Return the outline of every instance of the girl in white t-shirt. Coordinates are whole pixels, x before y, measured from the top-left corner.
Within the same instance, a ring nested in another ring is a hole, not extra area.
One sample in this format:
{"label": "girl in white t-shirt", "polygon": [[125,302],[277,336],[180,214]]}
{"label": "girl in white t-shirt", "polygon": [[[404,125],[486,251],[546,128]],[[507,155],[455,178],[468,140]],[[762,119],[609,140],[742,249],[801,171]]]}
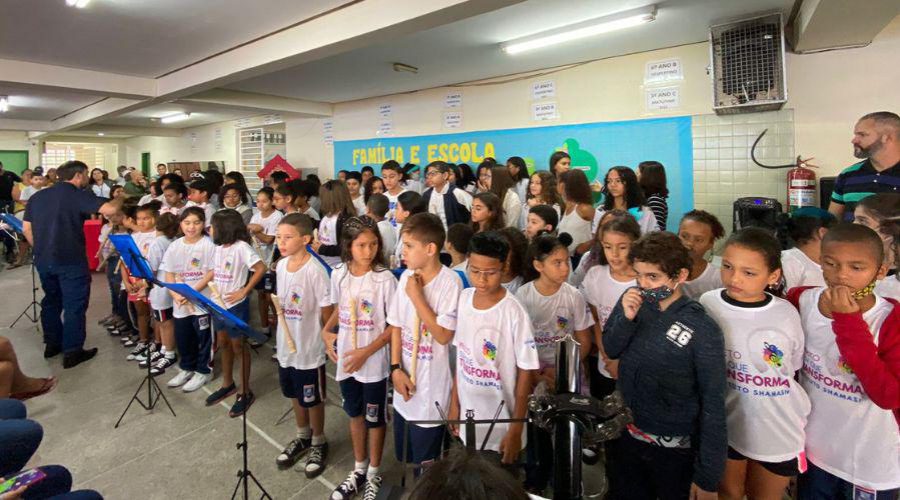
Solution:
{"label": "girl in white t-shirt", "polygon": [[[120,269],[123,285],[127,293],[128,303],[134,310],[134,321],[138,331],[138,339],[131,338],[125,341],[122,346],[133,348],[125,359],[131,361],[136,360],[138,356],[143,356],[152,345],[150,321],[150,307],[146,294],[141,295],[141,290],[146,287],[146,281],[132,276],[126,266],[122,265]],[[132,205],[125,208],[124,224],[132,231],[131,235],[142,257],[146,258],[152,243],[156,236],[156,231],[155,227],[158,214],[159,202],[153,204],[141,206]],[[157,349],[154,344],[152,350]]]}
{"label": "girl in white t-shirt", "polygon": [[311,218],[303,214],[291,214],[282,219],[277,228],[277,240],[282,257],[277,264],[276,296],[285,320],[279,321],[276,340],[279,379],[283,395],[291,400],[297,427],[297,435],[275,460],[281,469],[293,466],[302,454],[308,450],[309,454],[304,468],[307,478],[314,478],[324,470],[327,451],[327,445],[324,433],[325,369],[326,362],[325,347],[320,331],[325,318],[331,317],[330,283],[326,268],[307,251],[307,246],[312,240],[313,227]]}
{"label": "girl in white t-shirt", "polygon": [[[213,256],[214,265],[207,275],[213,300],[237,318],[249,323],[250,302],[248,297],[265,272],[267,268],[249,242],[250,236],[239,212],[226,210],[215,213],[212,220],[213,241],[216,246]],[[233,418],[241,415],[255,402],[255,396],[249,387],[250,369],[250,352],[245,347],[241,330],[213,321],[218,344],[221,348],[222,368],[222,386],[211,394],[206,401],[207,406],[214,406],[237,392],[232,373],[235,357],[241,360],[241,391],[228,414]]]}
{"label": "girl in white t-shirt", "polygon": [[[211,379],[212,343],[212,328],[210,316],[201,309],[189,303],[186,298],[170,290],[174,303],[173,314],[176,341],[180,357],[179,364],[180,372],[166,384],[171,388],[183,386],[183,392],[193,392],[206,384]],[[203,208],[192,206],[184,209],[179,217],[179,223],[183,236],[170,244],[163,257],[159,269],[166,272],[166,283],[183,283],[208,296],[207,285],[210,279],[208,273],[213,267],[214,243],[204,234],[205,216]]]}
{"label": "girl in white t-shirt", "polygon": [[525,197],[522,197],[523,205],[522,214],[520,218],[519,225],[520,229],[525,229],[527,225],[529,211],[534,207],[540,205],[547,205],[553,208],[557,214],[557,224],[560,217],[561,207],[565,205],[557,189],[557,178],[547,170],[542,170],[534,173],[530,177]]}
{"label": "girl in white t-shirt", "polygon": [[582,282],[580,290],[590,308],[594,321],[594,341],[597,347],[599,356],[592,356],[589,366],[598,368],[589,372],[591,380],[592,396],[602,398],[614,392],[618,371],[618,360],[609,359],[602,350],[602,331],[609,315],[627,289],[637,286],[635,280],[636,274],[629,262],[628,256],[632,245],[640,236],[640,229],[634,218],[620,211],[622,216],[609,218],[598,228],[597,237],[599,244],[584,258],[588,260],[588,269]]}
{"label": "girl in white t-shirt", "polygon": [[603,185],[602,192],[604,196],[603,202],[597,209],[592,220],[591,231],[595,232],[604,212],[616,209],[629,212],[638,222],[643,234],[658,231],[658,225],[654,213],[646,204],[642,189],[639,184],[636,174],[632,169],[622,166],[612,167],[607,173]]}
{"label": "girl in white t-shirt", "polygon": [[718,267],[706,260],[706,254],[711,251],[716,241],[725,235],[725,229],[716,217],[711,213],[701,210],[692,210],[684,215],[679,225],[678,235],[682,242],[688,250],[692,259],[692,266],[687,280],[682,285],[684,294],[689,298],[697,301],[706,291],[722,288],[721,276]]}
{"label": "girl in white t-shirt", "polygon": [[478,232],[501,229],[504,225],[504,217],[500,199],[494,194],[490,192],[476,194],[473,198],[470,218],[473,231]]}
{"label": "girl in white t-shirt", "polygon": [[318,227],[317,239],[311,245],[313,250],[320,255],[327,264],[333,268],[341,262],[341,238],[343,226],[348,219],[357,215],[347,187],[342,181],[332,180],[323,184],[320,189],[321,208],[323,216]]}
{"label": "girl in white t-shirt", "polygon": [[328,357],[337,364],[335,380],[340,384],[344,411],[350,418],[350,433],[355,436],[365,436],[363,440],[353,439],[355,467],[332,494],[346,499],[351,493],[365,490],[365,497],[374,498],[381,485],[380,467],[385,433],[388,367],[389,359],[387,347],[391,337],[386,321],[387,308],[396,288],[396,280],[391,272],[384,266],[380,234],[375,223],[367,217],[351,217],[343,226],[341,245],[343,264],[334,269],[331,276],[331,302],[335,305],[335,309],[322,331]]}
{"label": "girl in white t-shirt", "polygon": [[[537,277],[518,289],[516,296],[530,316],[540,367],[532,381],[539,387],[535,391],[556,393],[556,349],[558,342],[568,336],[572,336],[581,345],[580,358],[583,362],[591,348],[590,328],[594,323],[585,301],[577,289],[566,282],[570,269],[570,257],[567,248],[572,238],[566,233],[558,238],[545,233],[534,238],[529,247],[527,260],[531,265],[531,269],[526,268],[526,277]],[[529,424],[528,429],[529,435],[526,453],[526,488],[530,491],[543,491],[549,483],[553,468],[553,445],[550,433]]]}
{"label": "girl in white t-shirt", "polygon": [[[514,182],[516,192],[520,201],[524,203],[528,194],[530,179],[528,172],[527,166],[523,158],[515,156],[507,159],[506,166],[507,171]],[[523,211],[527,213],[527,209]]]}
{"label": "girl in white t-shirt", "polygon": [[[173,308],[173,298],[164,287],[154,286],[149,291],[145,292],[149,299],[156,342],[162,346],[151,354],[148,362],[146,355],[137,357],[141,368],[146,369],[146,364],[151,363],[151,374],[155,376],[164,373],[166,369],[176,363],[176,348],[174,326],[172,318]],[[179,229],[177,217],[173,214],[167,212],[159,215],[156,222],[156,237],[151,244],[146,258],[149,266],[159,281],[166,281],[166,273],[160,267],[166,251],[171,243],[176,237]]]}
{"label": "girl in white t-shirt", "polygon": [[[256,201],[258,211],[253,216],[247,228],[252,237],[251,243],[258,253],[266,268],[270,270],[269,278],[274,271],[274,256],[276,248],[275,241],[277,227],[284,215],[274,207],[274,189],[265,186],[258,191]],[[265,283],[268,279],[264,277],[256,286],[258,297],[258,304],[260,323],[264,328],[269,328],[271,333],[276,324],[273,318],[270,314],[271,304],[270,292],[266,289]]]}
{"label": "girl in white t-shirt", "polygon": [[816,207],[803,207],[789,214],[779,214],[777,235],[785,249],[781,254],[782,272],[785,290],[801,286],[825,286],[820,261],[822,239],[829,229],[835,222],[835,217],[828,212]]}
{"label": "girl in white t-shirt", "polygon": [[699,301],[723,331],[727,367],[726,416],[729,449],[725,472],[719,488],[719,498],[739,500],[745,497],[764,500],[780,500],[792,477],[805,470],[804,429],[810,409],[809,397],[794,377],[803,366],[804,336],[799,314],[790,303],[769,293],[779,285],[781,279],[780,262],[781,246],[771,234],[761,228],[746,228],[732,234],[723,250],[721,273],[725,288],[706,292]]}

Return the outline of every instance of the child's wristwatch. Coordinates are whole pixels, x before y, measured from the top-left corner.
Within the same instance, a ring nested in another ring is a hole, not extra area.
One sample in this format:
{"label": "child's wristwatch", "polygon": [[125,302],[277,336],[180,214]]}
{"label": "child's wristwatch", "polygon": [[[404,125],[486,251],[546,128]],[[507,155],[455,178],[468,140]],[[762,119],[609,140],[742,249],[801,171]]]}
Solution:
{"label": "child's wristwatch", "polygon": [[399,364],[391,364],[390,367],[390,375],[392,375],[395,370],[403,369],[401,368],[403,367]]}

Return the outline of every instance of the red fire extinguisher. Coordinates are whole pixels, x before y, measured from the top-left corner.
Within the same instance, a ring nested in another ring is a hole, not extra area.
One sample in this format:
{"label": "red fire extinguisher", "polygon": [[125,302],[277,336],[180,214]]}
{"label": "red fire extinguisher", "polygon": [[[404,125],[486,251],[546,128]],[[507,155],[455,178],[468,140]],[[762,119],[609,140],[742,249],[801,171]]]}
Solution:
{"label": "red fire extinguisher", "polygon": [[752,161],[762,168],[775,169],[790,168],[787,174],[787,194],[786,203],[787,211],[791,212],[801,207],[816,206],[817,183],[815,172],[808,167],[817,168],[808,162],[813,158],[803,159],[798,155],[795,163],[782,165],[765,165],[756,160],[755,153],[755,148],[767,130],[766,128],[758,137],[751,148],[750,152]]}

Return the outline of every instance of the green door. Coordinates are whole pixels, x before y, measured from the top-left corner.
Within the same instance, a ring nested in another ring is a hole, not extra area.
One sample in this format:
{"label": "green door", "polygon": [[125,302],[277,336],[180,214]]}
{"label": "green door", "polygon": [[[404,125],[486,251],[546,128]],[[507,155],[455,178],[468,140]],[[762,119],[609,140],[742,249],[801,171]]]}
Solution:
{"label": "green door", "polygon": [[144,176],[149,179],[151,175],[150,172],[150,152],[145,152],[141,154],[141,169]]}
{"label": "green door", "polygon": [[17,174],[19,174],[28,167],[29,155],[27,150],[22,151],[10,150],[0,150],[0,161],[4,165],[4,170],[11,171]]}

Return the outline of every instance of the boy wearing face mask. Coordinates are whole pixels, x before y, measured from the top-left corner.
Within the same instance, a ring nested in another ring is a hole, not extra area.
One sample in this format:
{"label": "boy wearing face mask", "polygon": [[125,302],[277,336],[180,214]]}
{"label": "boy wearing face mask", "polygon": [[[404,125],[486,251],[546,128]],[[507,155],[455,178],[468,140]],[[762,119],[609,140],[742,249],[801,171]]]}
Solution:
{"label": "boy wearing face mask", "polygon": [[688,252],[674,233],[656,232],[644,236],[633,244],[628,257],[636,272],[638,287],[627,290],[611,313],[604,327],[602,342],[608,357],[619,360],[618,387],[633,415],[633,421],[620,438],[610,444],[608,466],[611,499],[685,498],[714,500],[725,466],[727,443],[724,396],[726,376],[723,333],[699,304],[683,295],[682,286],[688,276],[692,261]]}
{"label": "boy wearing face mask", "polygon": [[883,244],[876,232],[862,225],[843,223],[833,227],[823,238],[821,260],[826,287],[796,288],[789,291],[787,298],[799,308],[805,339],[804,364],[800,381],[809,396],[812,407],[806,428],[806,453],[809,463],[808,471],[799,480],[799,496],[800,500],[824,498],[896,499],[900,486],[900,311],[896,298],[882,296],[874,291],[876,282],[886,275]]}

